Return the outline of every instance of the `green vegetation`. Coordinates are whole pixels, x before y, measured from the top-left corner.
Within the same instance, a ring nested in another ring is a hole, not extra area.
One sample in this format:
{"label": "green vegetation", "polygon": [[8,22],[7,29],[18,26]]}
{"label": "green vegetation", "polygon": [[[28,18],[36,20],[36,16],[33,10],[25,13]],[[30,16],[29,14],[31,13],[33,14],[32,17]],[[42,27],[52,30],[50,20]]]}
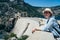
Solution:
{"label": "green vegetation", "polygon": [[7,40],[10,38],[14,37],[18,40],[25,40],[29,37],[26,35],[24,35],[19,38],[15,35],[17,34],[11,33],[10,35],[6,35],[4,39]]}
{"label": "green vegetation", "polygon": [[23,37],[18,38],[18,40],[25,40],[29,37],[26,35],[21,36]]}

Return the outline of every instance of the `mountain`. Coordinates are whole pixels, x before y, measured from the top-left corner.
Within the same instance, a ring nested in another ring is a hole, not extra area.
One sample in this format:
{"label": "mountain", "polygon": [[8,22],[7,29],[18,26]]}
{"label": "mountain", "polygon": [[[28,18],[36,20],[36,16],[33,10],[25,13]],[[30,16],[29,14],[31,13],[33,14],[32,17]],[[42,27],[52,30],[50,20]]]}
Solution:
{"label": "mountain", "polygon": [[60,20],[60,4],[59,6],[47,7],[34,7],[34,9],[41,13],[42,13],[43,9],[47,8],[51,8],[54,13],[56,17],[56,19]]}
{"label": "mountain", "polygon": [[[25,2],[23,1],[25,0],[11,0],[13,1],[9,0],[0,0],[0,21],[1,19],[0,24],[3,23],[1,24],[6,24],[7,20],[11,19],[9,18],[14,18],[16,13],[17,14],[18,14],[18,11],[21,15],[19,16],[24,17],[42,17],[43,19],[43,14],[42,13],[43,9],[47,8],[45,7],[36,7],[32,6],[29,4]],[[55,6],[53,7],[48,7],[53,9],[52,10],[55,12],[56,16],[56,19],[60,19],[59,16],[60,18],[60,6]]]}
{"label": "mountain", "polygon": [[[22,15],[20,16],[25,17],[27,13],[27,17],[41,17],[42,16],[43,17],[41,14],[42,14],[35,10],[34,7],[24,2],[24,0],[13,0],[12,2],[11,0],[0,0],[0,18],[2,20],[2,24],[5,24],[5,23],[9,18],[14,18],[15,14],[17,14],[18,12],[21,13]],[[26,14],[24,14],[26,12]],[[24,16],[21,16],[24,15]],[[23,13],[24,12],[24,13]]]}

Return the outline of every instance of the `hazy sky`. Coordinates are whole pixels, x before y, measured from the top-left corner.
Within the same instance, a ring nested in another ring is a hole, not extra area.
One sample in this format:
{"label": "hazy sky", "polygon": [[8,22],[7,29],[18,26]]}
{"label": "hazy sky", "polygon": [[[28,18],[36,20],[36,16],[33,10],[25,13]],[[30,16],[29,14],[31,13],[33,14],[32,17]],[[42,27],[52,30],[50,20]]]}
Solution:
{"label": "hazy sky", "polygon": [[49,7],[53,6],[60,5],[60,0],[23,0],[27,3],[28,3],[33,6],[44,7]]}

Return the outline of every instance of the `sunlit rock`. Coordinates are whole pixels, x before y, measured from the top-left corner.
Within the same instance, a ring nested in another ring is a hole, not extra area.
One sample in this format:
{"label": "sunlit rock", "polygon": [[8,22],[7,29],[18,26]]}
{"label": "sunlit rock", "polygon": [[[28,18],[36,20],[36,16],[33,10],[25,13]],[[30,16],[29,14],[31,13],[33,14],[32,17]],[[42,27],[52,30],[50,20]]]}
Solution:
{"label": "sunlit rock", "polygon": [[21,37],[23,34],[26,35],[31,35],[32,33],[32,29],[35,27],[39,27],[39,23],[33,20],[25,18],[23,18],[25,19],[22,18],[18,19],[16,24],[12,31],[13,33],[17,35],[17,37]]}
{"label": "sunlit rock", "polygon": [[51,33],[39,31],[38,33],[38,31],[34,33],[28,38],[26,39],[28,40],[55,40],[52,34]]}

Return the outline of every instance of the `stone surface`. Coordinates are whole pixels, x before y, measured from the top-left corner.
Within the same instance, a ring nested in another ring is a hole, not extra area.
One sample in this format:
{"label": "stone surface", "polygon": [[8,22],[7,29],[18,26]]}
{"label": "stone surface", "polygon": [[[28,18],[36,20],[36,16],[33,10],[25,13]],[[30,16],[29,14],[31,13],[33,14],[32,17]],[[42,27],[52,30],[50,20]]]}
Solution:
{"label": "stone surface", "polygon": [[[21,37],[23,34],[26,35],[31,35],[32,33],[32,28],[37,27],[39,27],[39,23],[33,20],[24,18],[20,18],[20,20],[19,18],[13,30],[12,29],[12,33],[17,34],[17,37]],[[29,25],[28,26],[28,24],[29,24]],[[26,32],[25,33],[25,31],[26,31]]]}
{"label": "stone surface", "polygon": [[34,33],[28,38],[26,39],[28,40],[55,40],[52,34],[47,32],[38,31]]}
{"label": "stone surface", "polygon": [[[17,37],[21,37],[22,35],[28,35],[28,36],[31,36],[32,35],[32,38],[34,34],[36,36],[37,34],[41,36],[42,35],[42,36],[45,35],[46,36],[47,35],[47,38],[49,36],[50,37],[51,36],[51,33],[42,32],[41,34],[39,34],[40,32],[39,33],[32,34],[32,30],[34,27],[39,27],[39,21],[44,19],[43,19],[38,18],[39,20],[36,20],[36,18],[20,18],[20,19],[18,19],[17,23],[16,23],[16,25],[15,25],[14,29],[12,30],[12,33],[14,33],[17,34]],[[43,22],[44,24],[45,18]],[[47,34],[49,34],[48,36]],[[52,38],[53,38],[53,35]],[[40,38],[38,37],[38,38]],[[28,25],[29,24],[29,25]],[[45,34],[44,33],[45,33]],[[36,34],[36,35],[35,34]],[[44,37],[43,38],[44,38]]]}

